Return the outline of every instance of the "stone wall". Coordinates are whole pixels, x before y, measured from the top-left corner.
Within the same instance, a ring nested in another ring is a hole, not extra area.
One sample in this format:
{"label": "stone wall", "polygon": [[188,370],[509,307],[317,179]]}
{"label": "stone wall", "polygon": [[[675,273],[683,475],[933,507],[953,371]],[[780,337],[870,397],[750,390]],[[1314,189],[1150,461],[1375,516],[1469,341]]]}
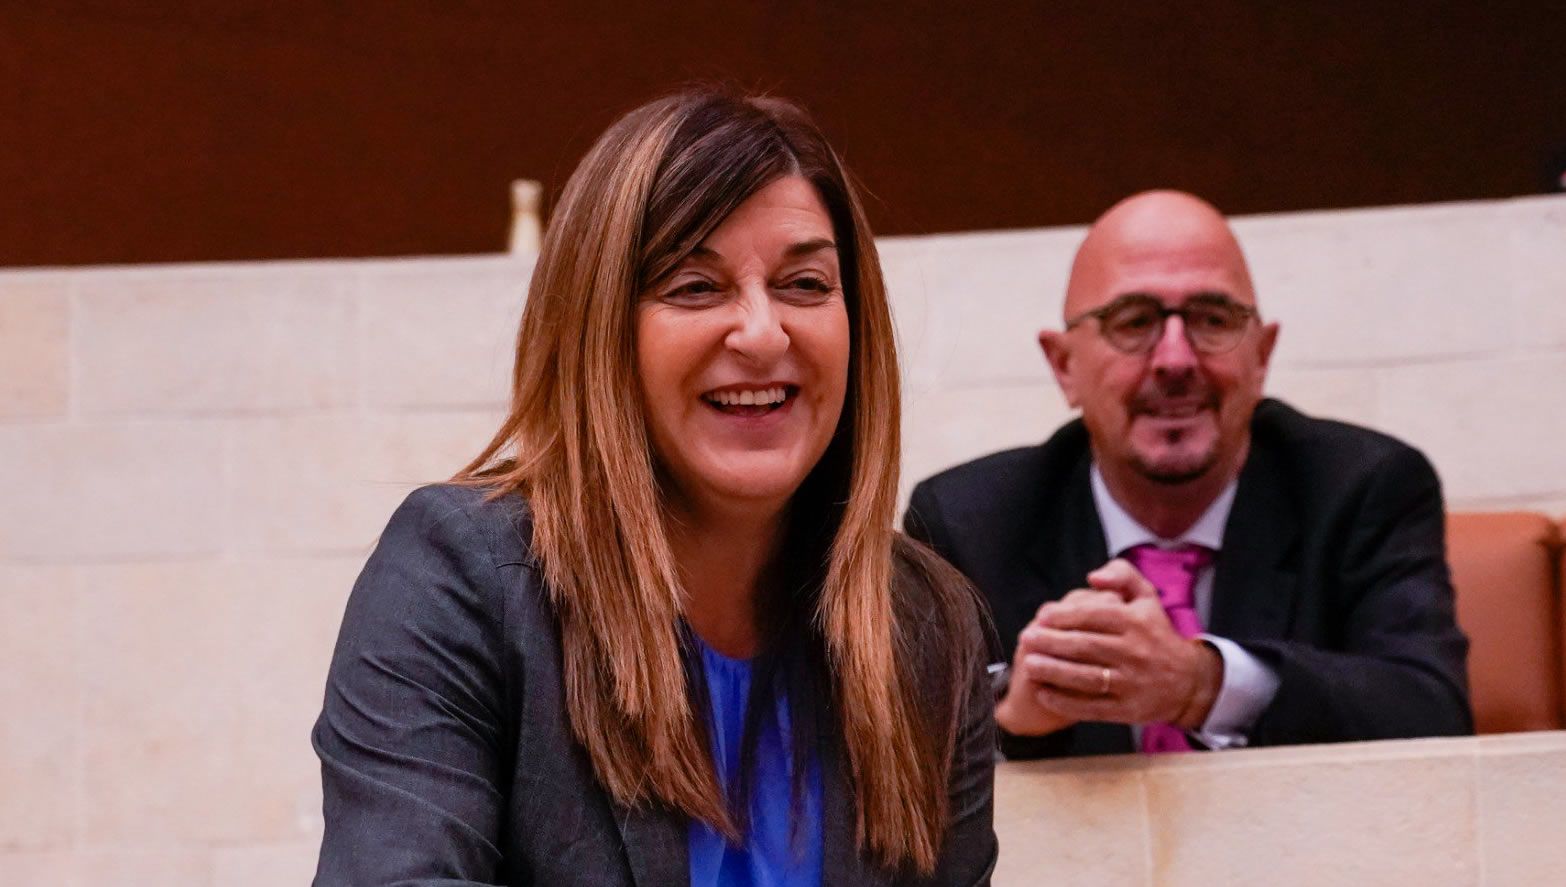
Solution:
{"label": "stone wall", "polygon": [[[1268,389],[1308,412],[1375,427],[1413,442],[1429,455],[1443,478],[1449,506],[1470,509],[1541,508],[1556,514],[1566,509],[1566,458],[1553,443],[1566,434],[1566,198],[1547,197],[1496,202],[1249,217],[1234,225],[1249,256],[1263,314],[1283,326]],[[1050,377],[1034,335],[1044,325],[1058,326],[1067,272],[1081,228],[883,240],[883,255],[898,314],[908,388],[905,405],[905,487],[941,467],[999,448],[1036,442],[1071,415]]]}
{"label": "stone wall", "polygon": [[[0,883],[266,885],[307,882],[320,829],[318,774],[307,741],[345,594],[392,507],[412,486],[448,477],[488,440],[504,402],[514,330],[531,261],[522,257],[0,271],[0,712]],[[1271,389],[1310,411],[1387,429],[1424,447],[1441,472],[1456,507],[1566,509],[1566,198],[1491,203],[1250,218],[1237,225],[1251,256],[1265,312],[1284,326]],[[883,251],[901,332],[906,380],[904,487],[934,470],[983,452],[1038,440],[1067,415],[1034,343],[1034,331],[1057,318],[1066,268],[1080,228],[883,240]],[[1007,818],[1032,815],[1009,800],[1000,807]]]}

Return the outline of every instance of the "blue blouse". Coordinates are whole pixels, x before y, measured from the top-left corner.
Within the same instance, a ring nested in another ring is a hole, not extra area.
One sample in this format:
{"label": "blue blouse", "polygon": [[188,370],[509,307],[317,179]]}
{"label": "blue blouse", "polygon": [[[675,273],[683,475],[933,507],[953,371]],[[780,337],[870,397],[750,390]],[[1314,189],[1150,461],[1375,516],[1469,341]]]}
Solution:
{"label": "blue blouse", "polygon": [[[761,718],[755,751],[749,805],[750,824],[739,846],[729,844],[705,822],[691,821],[688,838],[691,887],[820,887],[822,874],[821,781],[815,758],[809,760],[797,825],[792,818],[792,745],[789,708],[785,683],[780,673],[773,698],[773,716]],[[726,793],[740,776],[742,736],[752,677],[752,662],[722,655],[697,638],[710,701],[712,752],[720,782]]]}

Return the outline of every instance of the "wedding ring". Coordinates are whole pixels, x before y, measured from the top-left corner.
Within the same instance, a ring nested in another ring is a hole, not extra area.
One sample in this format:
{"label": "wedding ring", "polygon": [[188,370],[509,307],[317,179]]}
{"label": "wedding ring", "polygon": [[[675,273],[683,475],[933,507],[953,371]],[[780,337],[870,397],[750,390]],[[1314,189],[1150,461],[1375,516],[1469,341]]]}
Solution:
{"label": "wedding ring", "polygon": [[1101,685],[1099,695],[1106,696],[1110,694],[1111,684],[1111,670],[1107,667],[1101,668]]}

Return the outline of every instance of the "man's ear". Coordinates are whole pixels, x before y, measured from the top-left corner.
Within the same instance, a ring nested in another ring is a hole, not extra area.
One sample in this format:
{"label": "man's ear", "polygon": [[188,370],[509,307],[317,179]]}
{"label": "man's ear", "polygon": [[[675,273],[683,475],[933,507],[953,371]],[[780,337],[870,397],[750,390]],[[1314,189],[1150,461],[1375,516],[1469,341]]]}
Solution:
{"label": "man's ear", "polygon": [[1046,359],[1069,406],[1074,408],[1079,406],[1076,388],[1071,371],[1070,348],[1064,332],[1045,328],[1038,333],[1038,341]]}

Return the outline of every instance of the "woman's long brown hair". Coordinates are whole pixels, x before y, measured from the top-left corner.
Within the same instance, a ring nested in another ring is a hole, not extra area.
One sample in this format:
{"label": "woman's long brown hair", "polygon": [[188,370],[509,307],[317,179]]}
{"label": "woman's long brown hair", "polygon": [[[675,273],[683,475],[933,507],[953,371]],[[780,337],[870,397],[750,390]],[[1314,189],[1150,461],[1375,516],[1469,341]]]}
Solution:
{"label": "woman's long brown hair", "polygon": [[850,373],[844,413],[830,448],[808,480],[822,514],[792,516],[828,529],[811,612],[800,622],[816,635],[846,756],[843,768],[855,792],[859,844],[887,867],[932,871],[947,823],[947,781],[954,742],[959,669],[934,709],[922,702],[913,629],[894,609],[894,513],[899,461],[899,386],[893,329],[876,251],[858,196],[838,158],[803,111],[781,100],[699,90],[654,101],[621,118],[595,144],[566,184],[543,241],[519,331],[510,414],[492,441],[456,479],[528,497],[534,522],[532,543],[560,621],[568,712],[575,737],[587,751],[598,779],[618,804],[661,802],[734,836],[737,827],[719,785],[687,683],[679,634],[683,602],[635,375],[635,306],[639,294],[666,275],[751,194],[780,177],[799,174],[814,184],[834,224],[851,327]]}

